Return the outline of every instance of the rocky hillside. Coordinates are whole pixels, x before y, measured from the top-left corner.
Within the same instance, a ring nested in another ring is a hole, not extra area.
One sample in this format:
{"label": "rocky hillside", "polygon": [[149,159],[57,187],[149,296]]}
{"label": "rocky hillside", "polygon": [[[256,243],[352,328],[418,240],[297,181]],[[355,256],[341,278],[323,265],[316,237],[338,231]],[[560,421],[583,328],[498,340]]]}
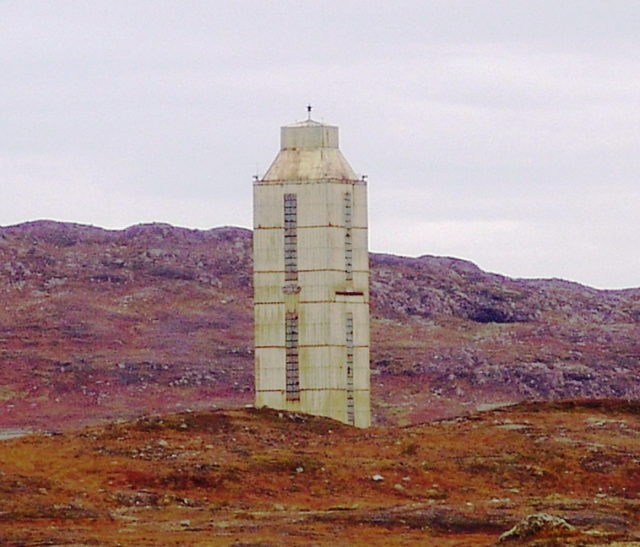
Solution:
{"label": "rocky hillside", "polygon": [[[207,231],[190,230],[159,224],[141,225],[118,231],[40,220],[0,230],[0,427],[61,427],[99,419],[184,409],[243,404],[252,402],[251,231],[237,228],[219,228]],[[488,273],[463,260],[429,256],[411,258],[373,254],[372,259],[372,381],[375,417],[378,423],[408,423],[473,411],[479,407],[527,399],[555,399],[569,397],[640,397],[640,289],[604,292],[561,280],[519,280]]]}

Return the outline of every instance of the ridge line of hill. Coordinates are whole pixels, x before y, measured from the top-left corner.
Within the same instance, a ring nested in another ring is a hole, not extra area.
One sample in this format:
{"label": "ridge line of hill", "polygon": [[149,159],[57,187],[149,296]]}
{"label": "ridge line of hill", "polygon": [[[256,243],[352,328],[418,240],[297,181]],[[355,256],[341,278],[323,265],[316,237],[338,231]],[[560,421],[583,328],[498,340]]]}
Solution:
{"label": "ridge line of hill", "polygon": [[[206,229],[177,226],[164,222],[144,222],[135,224],[122,228],[106,228],[89,224],[45,219],[38,219],[10,225],[0,226],[0,236],[3,232],[10,233],[35,230],[51,230],[56,233],[75,231],[79,233],[86,231],[108,235],[127,234],[138,234],[147,231],[157,232],[168,231],[175,231],[179,233],[199,233],[203,234],[226,233],[240,233],[253,234],[251,228],[229,225],[217,226]],[[483,270],[471,260],[457,257],[426,254],[417,256],[402,255],[391,252],[370,251],[370,256],[382,262],[398,260],[403,261],[428,261],[440,263],[444,266],[455,266],[459,269],[480,272],[507,280],[537,283],[545,282],[575,285],[595,291],[602,292],[640,291],[640,287],[631,287],[619,289],[600,289],[580,282],[562,278],[512,277],[505,274]]]}

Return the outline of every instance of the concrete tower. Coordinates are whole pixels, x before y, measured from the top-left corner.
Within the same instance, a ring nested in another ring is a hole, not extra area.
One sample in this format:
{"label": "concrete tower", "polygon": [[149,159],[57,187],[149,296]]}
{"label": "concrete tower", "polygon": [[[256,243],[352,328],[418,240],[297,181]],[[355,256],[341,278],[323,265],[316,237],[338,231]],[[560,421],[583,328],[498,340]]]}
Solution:
{"label": "concrete tower", "polygon": [[369,331],[369,283],[366,181],[356,175],[338,148],[338,128],[309,120],[282,127],[280,151],[264,177],[254,182],[254,289],[256,405],[326,416],[360,427],[370,426]]}

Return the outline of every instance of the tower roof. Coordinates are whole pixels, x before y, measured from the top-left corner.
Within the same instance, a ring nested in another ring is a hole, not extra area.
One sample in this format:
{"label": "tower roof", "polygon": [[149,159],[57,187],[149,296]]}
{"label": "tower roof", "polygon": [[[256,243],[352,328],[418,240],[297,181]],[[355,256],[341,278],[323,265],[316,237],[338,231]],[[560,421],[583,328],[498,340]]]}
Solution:
{"label": "tower roof", "polygon": [[339,131],[337,126],[329,125],[310,119],[297,122],[281,127],[281,145],[280,152],[263,178],[262,182],[277,181],[295,181],[333,179],[356,180],[358,177],[339,150]]}
{"label": "tower roof", "polygon": [[[310,118],[307,119],[302,121],[292,123],[282,127],[312,127],[325,126],[326,124],[317,121]],[[335,127],[333,126],[328,126],[331,127]]]}

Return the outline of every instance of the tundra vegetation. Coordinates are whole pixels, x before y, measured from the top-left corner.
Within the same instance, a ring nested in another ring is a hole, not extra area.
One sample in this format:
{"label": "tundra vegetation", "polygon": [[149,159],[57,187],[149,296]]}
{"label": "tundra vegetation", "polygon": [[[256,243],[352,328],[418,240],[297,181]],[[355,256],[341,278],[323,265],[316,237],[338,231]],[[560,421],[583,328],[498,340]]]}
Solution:
{"label": "tundra vegetation", "polygon": [[[323,418],[242,407],[253,401],[250,231],[231,227],[200,231],[153,224],[118,231],[50,222],[37,222],[0,229],[0,523],[0,544],[190,545],[387,545],[391,544],[480,545],[521,542],[537,545],[635,544],[640,533],[640,428],[638,368],[640,364],[640,290],[601,291],[561,280],[516,280],[484,272],[469,262],[450,258],[371,255],[373,410],[377,427],[361,431]],[[25,428],[36,433],[18,438]]]}

